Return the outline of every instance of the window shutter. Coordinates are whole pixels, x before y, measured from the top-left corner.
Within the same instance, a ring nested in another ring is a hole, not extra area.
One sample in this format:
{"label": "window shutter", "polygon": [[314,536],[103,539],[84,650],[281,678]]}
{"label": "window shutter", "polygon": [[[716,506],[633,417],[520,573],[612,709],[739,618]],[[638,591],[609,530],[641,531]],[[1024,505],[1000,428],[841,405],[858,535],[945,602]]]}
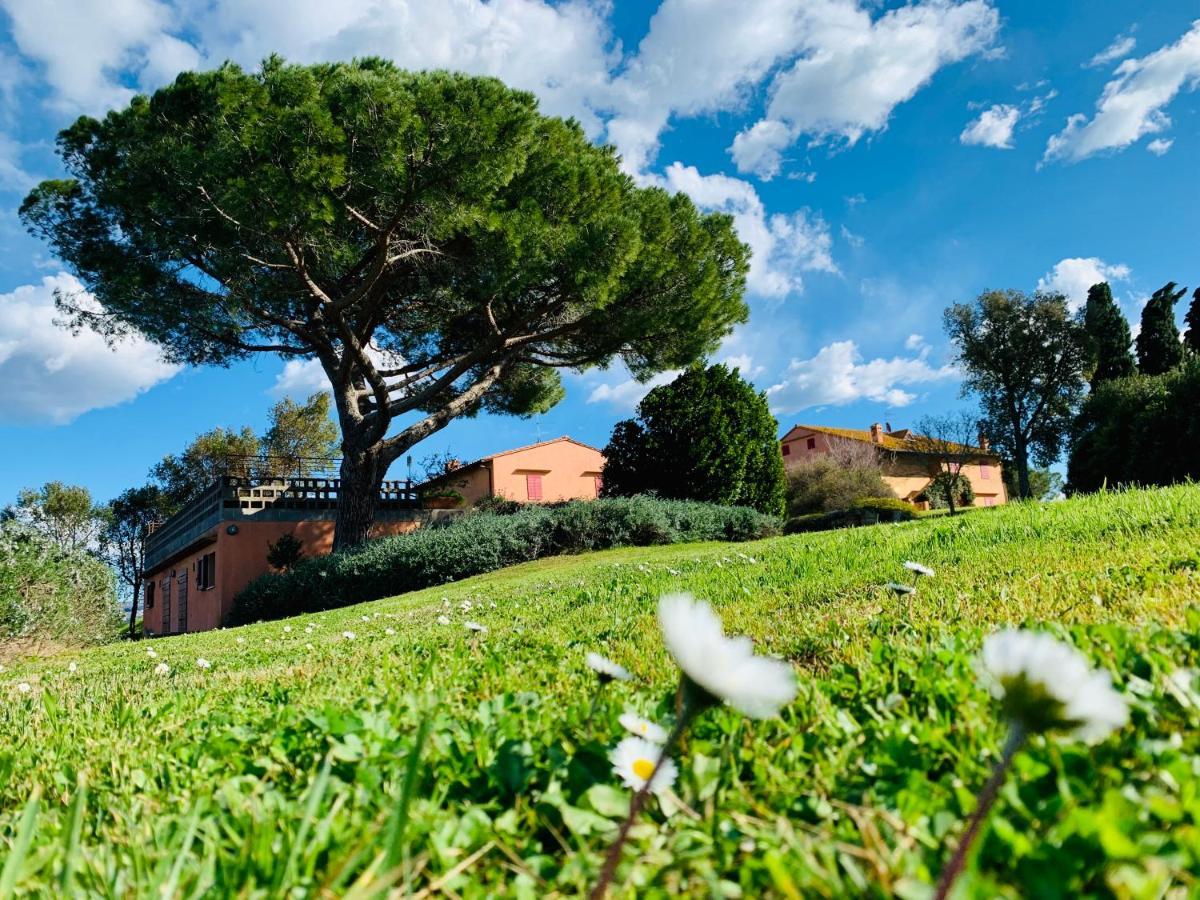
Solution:
{"label": "window shutter", "polygon": [[542,476],[539,474],[526,474],[527,495],[527,499],[532,500],[542,500]]}

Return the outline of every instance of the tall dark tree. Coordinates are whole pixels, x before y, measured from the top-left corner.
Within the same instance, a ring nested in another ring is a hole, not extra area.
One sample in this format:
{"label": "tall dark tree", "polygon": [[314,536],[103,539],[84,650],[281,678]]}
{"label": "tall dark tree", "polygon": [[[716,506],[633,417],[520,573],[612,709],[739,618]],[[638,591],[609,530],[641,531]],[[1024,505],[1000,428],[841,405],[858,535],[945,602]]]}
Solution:
{"label": "tall dark tree", "polygon": [[343,442],[336,547],[354,545],[368,537],[380,483],[392,461],[457,417],[481,411],[526,415],[544,411],[563,397],[558,368],[581,369],[619,358],[639,376],[684,366],[716,349],[722,337],[748,314],[743,298],[748,252],[726,214],[700,214],[688,197],[634,185],[611,148],[592,145],[577,123],[539,115],[535,98],[492,79],[437,72],[407,73],[380,59],[298,67],[272,57],[254,74],[229,63],[215,72],[181,74],[171,85],[99,120],[84,116],[60,134],[58,144],[69,178],[40,183],[21,205],[22,218],[79,277],[96,302],[60,295],[59,307],[75,321],[111,336],[134,330],[159,343],[175,362],[224,364],[257,352],[318,361],[329,380]]}
{"label": "tall dark tree", "polygon": [[603,492],[607,496],[627,496],[651,492],[670,499],[690,499],[749,506],[774,515],[783,511],[785,488],[784,469],[777,438],[778,426],[769,409],[764,394],[756,392],[735,370],[721,365],[690,368],[669,384],[652,389],[638,406],[638,418],[619,422],[604,452]]}
{"label": "tall dark tree", "polygon": [[1130,350],[1132,339],[1127,320],[1114,300],[1108,282],[1102,282],[1092,286],[1088,292],[1084,313],[1084,323],[1088,336],[1093,367],[1090,382],[1093,386],[1103,381],[1131,375],[1136,372],[1136,365]]}
{"label": "tall dark tree", "polygon": [[135,624],[143,589],[143,574],[145,567],[145,542],[151,526],[166,519],[174,509],[169,497],[156,484],[127,489],[106,506],[105,526],[100,538],[101,554],[116,572],[119,587],[127,591],[131,599],[129,618],[129,637],[136,638]]}
{"label": "tall dark tree", "polygon": [[1194,354],[1200,354],[1200,286],[1193,293],[1192,299],[1185,317],[1185,322],[1188,326],[1183,337],[1185,346]]}
{"label": "tall dark tree", "polygon": [[981,425],[996,450],[1016,467],[1021,498],[1032,496],[1029,471],[1031,461],[1043,466],[1052,464],[1059,456],[1075,409],[1082,397],[1088,354],[1088,338],[1082,323],[1070,313],[1062,294],[1039,292],[1033,295],[1012,290],[984,292],[973,303],[952,305],[944,314],[945,329],[957,347],[957,360],[964,370],[963,393],[978,395],[983,413]]}
{"label": "tall dark tree", "polygon": [[1160,375],[1175,368],[1183,361],[1184,351],[1175,317],[1175,304],[1186,294],[1186,288],[1176,289],[1175,282],[1169,282],[1153,294],[1142,311],[1141,329],[1136,341],[1139,372],[1146,375]]}

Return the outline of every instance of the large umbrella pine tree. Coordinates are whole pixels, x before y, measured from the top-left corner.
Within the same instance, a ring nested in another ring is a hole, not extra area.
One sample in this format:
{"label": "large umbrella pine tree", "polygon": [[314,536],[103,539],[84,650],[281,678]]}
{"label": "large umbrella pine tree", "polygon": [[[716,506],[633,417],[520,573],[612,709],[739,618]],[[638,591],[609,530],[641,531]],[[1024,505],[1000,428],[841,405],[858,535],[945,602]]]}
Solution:
{"label": "large umbrella pine tree", "polygon": [[701,214],[685,196],[633,185],[611,148],[592,145],[576,123],[540,115],[534,98],[494,80],[439,72],[409,73],[378,59],[298,67],[272,57],[254,74],[229,64],[215,71],[182,74],[170,85],[98,120],[84,116],[60,134],[57,144],[69,178],[41,182],[22,204],[21,217],[78,276],[96,301],[60,294],[58,304],[75,322],[113,338],[135,331],[159,343],[169,358],[187,364],[225,364],[258,353],[318,360],[328,378],[343,442],[336,547],[355,545],[368,537],[379,485],[392,461],[455,418],[483,411],[527,415],[547,410],[564,396],[558,370],[604,365],[619,357],[639,376],[686,365],[709,352],[748,313],[743,298],[748,252],[725,215]]}

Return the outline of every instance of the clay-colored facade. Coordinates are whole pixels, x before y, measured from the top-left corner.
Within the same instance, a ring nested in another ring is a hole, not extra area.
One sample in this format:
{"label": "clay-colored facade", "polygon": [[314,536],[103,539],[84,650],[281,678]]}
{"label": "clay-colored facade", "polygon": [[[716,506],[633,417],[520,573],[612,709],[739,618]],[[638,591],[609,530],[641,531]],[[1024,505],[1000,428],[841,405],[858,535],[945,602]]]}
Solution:
{"label": "clay-colored facade", "polygon": [[[929,505],[919,499],[940,469],[938,459],[919,451],[919,438],[906,430],[886,432],[879,424],[867,430],[837,429],[818,426],[796,425],[780,441],[786,469],[814,455],[832,453],[840,442],[865,443],[875,448],[882,465],[882,477],[899,498],[924,508]],[[969,481],[975,494],[975,506],[992,506],[1005,504],[1008,499],[1003,480],[1000,458],[985,447],[966,448],[967,461],[962,465],[961,475]]]}
{"label": "clay-colored facade", "polygon": [[463,495],[465,505],[473,505],[485,497],[501,497],[522,502],[552,502],[576,499],[594,499],[599,495],[604,459],[602,451],[564,436],[532,445],[491,455],[447,473],[422,485],[422,491],[440,489],[453,490]]}

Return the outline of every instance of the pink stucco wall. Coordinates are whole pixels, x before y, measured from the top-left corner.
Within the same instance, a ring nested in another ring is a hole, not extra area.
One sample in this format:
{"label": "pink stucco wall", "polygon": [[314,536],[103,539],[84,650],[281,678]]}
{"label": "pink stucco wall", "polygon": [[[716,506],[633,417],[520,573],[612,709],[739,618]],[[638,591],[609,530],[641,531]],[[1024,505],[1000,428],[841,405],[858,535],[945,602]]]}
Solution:
{"label": "pink stucco wall", "polygon": [[[604,463],[604,455],[597,450],[569,440],[557,440],[493,457],[488,461],[491,468],[491,486],[493,494],[524,502],[550,502],[572,499],[594,499],[597,495]],[[531,496],[531,487],[536,488],[536,479],[540,479],[542,497]]]}

